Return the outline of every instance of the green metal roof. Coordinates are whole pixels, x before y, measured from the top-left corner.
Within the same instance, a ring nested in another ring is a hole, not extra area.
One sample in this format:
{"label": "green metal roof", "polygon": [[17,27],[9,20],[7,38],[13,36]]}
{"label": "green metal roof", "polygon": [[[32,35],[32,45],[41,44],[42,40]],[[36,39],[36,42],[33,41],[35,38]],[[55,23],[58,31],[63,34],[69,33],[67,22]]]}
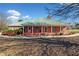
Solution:
{"label": "green metal roof", "polygon": [[33,25],[40,26],[38,25],[43,25],[50,26],[48,25],[54,26],[59,25],[63,26],[67,26],[71,25],[71,24],[64,22],[56,20],[51,19],[47,19],[43,18],[44,19],[40,19],[30,20],[21,21],[20,24],[24,25],[23,26]]}

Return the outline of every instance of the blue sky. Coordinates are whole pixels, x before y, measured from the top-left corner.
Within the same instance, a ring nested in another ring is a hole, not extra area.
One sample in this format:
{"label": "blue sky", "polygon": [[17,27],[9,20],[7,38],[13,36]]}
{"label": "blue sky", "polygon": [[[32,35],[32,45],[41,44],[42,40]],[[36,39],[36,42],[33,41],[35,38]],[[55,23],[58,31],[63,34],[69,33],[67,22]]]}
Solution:
{"label": "blue sky", "polygon": [[47,16],[47,14],[44,7],[48,7],[55,8],[56,6],[57,5],[52,6],[49,4],[25,4],[21,3],[23,4],[18,3],[16,4],[0,4],[0,12],[5,12],[5,13],[9,10],[15,10],[21,13],[22,15],[23,16],[28,15],[34,18],[45,17]]}
{"label": "blue sky", "polygon": [[[57,8],[59,6],[57,4],[53,4],[53,6],[50,4],[40,4],[36,3],[38,4],[34,3],[29,3],[31,4],[26,3],[22,4],[24,3],[9,3],[5,4],[0,4],[0,12],[3,12],[7,14],[7,18],[11,20],[11,18],[13,22],[16,22],[16,19],[19,19],[24,17],[25,18],[32,18],[32,19],[46,17],[48,15],[45,9],[45,7],[53,8]],[[18,16],[13,14],[20,14]]]}
{"label": "blue sky", "polygon": [[[51,4],[53,5],[44,3],[43,4],[41,3],[29,3],[31,4],[27,3],[7,3],[5,4],[0,4],[0,12],[3,12],[7,14],[7,19],[12,21],[13,23],[17,22],[17,20],[22,18],[27,19],[32,19],[46,17],[48,15],[45,9],[45,7],[51,8],[54,9],[59,7],[59,4]],[[54,18],[59,19],[57,17]],[[69,20],[68,19],[68,21],[69,21]],[[71,20],[70,21],[71,23]]]}
{"label": "blue sky", "polygon": [[[15,4],[9,3],[5,4],[1,3],[3,4],[0,3],[0,11],[2,12],[6,12],[8,10],[16,10],[22,13],[22,14],[26,14],[24,15],[28,14],[32,15],[33,12],[34,14],[35,15],[39,16],[37,15],[41,14],[45,15],[45,11],[44,13],[45,9],[44,7],[49,7],[54,8],[58,7],[56,5],[58,4],[53,4],[53,6],[50,4],[42,4],[38,3],[40,4],[36,3],[38,4],[30,3],[32,4],[24,3],[25,4],[21,3],[13,3]],[[35,12],[36,12],[36,13],[35,14]],[[34,16],[34,17],[35,17],[36,16]]]}

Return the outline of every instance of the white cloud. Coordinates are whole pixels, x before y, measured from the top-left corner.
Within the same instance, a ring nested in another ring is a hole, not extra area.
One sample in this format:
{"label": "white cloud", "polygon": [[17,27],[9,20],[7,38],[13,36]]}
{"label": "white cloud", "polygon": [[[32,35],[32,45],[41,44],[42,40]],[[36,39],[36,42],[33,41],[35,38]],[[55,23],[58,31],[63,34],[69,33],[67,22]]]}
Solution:
{"label": "white cloud", "polygon": [[16,16],[9,16],[8,15],[7,20],[11,22],[8,24],[15,24],[18,20],[20,17]]}
{"label": "white cloud", "polygon": [[15,10],[9,10],[6,12],[13,16],[20,16],[21,14],[21,13]]}
{"label": "white cloud", "polygon": [[24,19],[29,19],[33,18],[28,15],[21,17]]}
{"label": "white cloud", "polygon": [[16,16],[8,16],[7,19],[12,20],[18,20],[20,18]]}
{"label": "white cloud", "polygon": [[24,19],[29,19],[33,18],[28,15],[24,16],[21,16],[21,13],[15,10],[9,10],[7,11],[8,15],[7,20],[9,20],[13,23],[16,23],[19,19],[23,19],[26,20]]}

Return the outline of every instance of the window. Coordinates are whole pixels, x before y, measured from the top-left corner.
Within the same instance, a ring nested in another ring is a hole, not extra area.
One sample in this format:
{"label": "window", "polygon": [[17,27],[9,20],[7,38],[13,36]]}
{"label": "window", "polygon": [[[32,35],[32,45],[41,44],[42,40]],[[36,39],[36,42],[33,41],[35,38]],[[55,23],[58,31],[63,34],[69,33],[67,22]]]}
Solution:
{"label": "window", "polygon": [[28,27],[24,27],[24,32],[28,32]]}
{"label": "window", "polygon": [[37,26],[33,28],[34,32],[36,33],[41,32],[41,27],[37,27]]}
{"label": "window", "polygon": [[31,33],[32,31],[32,26],[26,26],[25,28],[24,26],[24,31],[27,32]]}
{"label": "window", "polygon": [[52,28],[53,33],[54,32],[56,32],[56,27],[54,25]]}
{"label": "window", "polygon": [[32,33],[32,26],[29,26],[28,28],[28,32],[31,33]]}
{"label": "window", "polygon": [[45,32],[48,32],[48,28],[46,26],[45,28]]}
{"label": "window", "polygon": [[44,27],[44,32],[48,32],[48,27]]}

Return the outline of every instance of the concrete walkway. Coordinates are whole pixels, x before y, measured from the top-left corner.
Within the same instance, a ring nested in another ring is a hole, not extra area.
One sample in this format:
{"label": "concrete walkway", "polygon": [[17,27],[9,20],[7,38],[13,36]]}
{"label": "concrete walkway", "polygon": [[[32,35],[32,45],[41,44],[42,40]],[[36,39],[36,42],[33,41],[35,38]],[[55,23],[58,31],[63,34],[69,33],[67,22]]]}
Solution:
{"label": "concrete walkway", "polygon": [[74,37],[79,36],[79,33],[75,33],[77,34],[67,35],[63,35],[51,36],[46,36],[49,37]]}
{"label": "concrete walkway", "polygon": [[75,33],[77,34],[67,35],[61,35],[57,36],[59,35],[55,36],[42,36],[36,37],[32,37],[20,36],[8,36],[0,35],[0,38],[23,38],[27,39],[40,38],[56,38],[67,37],[67,38],[70,37],[74,37],[79,36],[79,33]]}

